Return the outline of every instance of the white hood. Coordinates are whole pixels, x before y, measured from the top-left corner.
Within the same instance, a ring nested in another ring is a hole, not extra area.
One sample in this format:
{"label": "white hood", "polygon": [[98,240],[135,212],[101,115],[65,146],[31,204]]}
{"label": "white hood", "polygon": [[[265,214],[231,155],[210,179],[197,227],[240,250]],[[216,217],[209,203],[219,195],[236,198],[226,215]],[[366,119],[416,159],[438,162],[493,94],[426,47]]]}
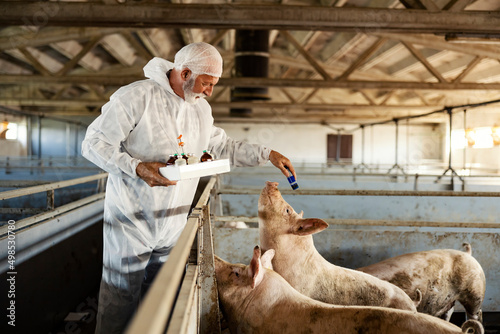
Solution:
{"label": "white hood", "polygon": [[159,84],[164,88],[170,92],[175,94],[170,86],[168,78],[166,74],[169,70],[173,69],[174,65],[173,63],[167,60],[157,57],[155,57],[146,64],[143,69],[146,77],[153,80]]}

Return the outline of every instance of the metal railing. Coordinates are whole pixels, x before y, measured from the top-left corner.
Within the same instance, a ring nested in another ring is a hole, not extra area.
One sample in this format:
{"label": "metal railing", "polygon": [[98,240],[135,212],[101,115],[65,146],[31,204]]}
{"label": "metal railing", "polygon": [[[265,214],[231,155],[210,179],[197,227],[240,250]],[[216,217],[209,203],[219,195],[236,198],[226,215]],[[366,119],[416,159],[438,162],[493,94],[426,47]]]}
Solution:
{"label": "metal railing", "polygon": [[[294,190],[289,189],[280,191],[282,195],[317,196],[357,196],[402,197],[471,197],[469,198],[484,197],[496,198],[500,197],[500,192],[452,191],[433,191],[379,190],[359,190],[355,189],[351,190],[340,189],[336,190],[308,189],[302,189]],[[364,226],[409,227],[417,228],[422,227],[457,228],[476,228],[485,229],[500,228],[500,223],[496,222],[458,222],[436,221],[403,220],[389,219],[328,219],[323,219],[330,225]],[[212,221],[225,223],[241,221],[246,223],[250,223],[250,227],[255,227],[259,217],[217,215],[212,217]],[[219,188],[215,190],[215,196],[226,195],[260,195],[262,189]]]}
{"label": "metal railing", "polygon": [[[500,228],[500,223],[476,222],[449,222],[427,221],[405,220],[396,220],[380,219],[376,220],[366,219],[331,219],[325,218],[324,221],[331,225],[362,226],[374,226],[397,227],[428,227],[451,228],[480,228],[485,229]],[[238,216],[213,216],[212,219],[215,222],[224,222],[222,223],[242,221],[246,223],[250,223],[250,227],[258,227],[258,217]]]}
{"label": "metal railing", "polygon": [[47,172],[76,171],[89,171],[96,170],[99,168],[81,156],[73,157],[50,157],[38,158],[31,156],[9,156],[3,157],[0,157],[0,172],[7,174],[24,171],[28,171],[32,174],[44,174]]}
{"label": "metal railing", "polygon": [[[319,189],[311,190],[297,189],[299,190],[281,190],[280,192],[284,195],[319,195],[342,196],[410,196],[421,197],[425,196],[448,197],[500,197],[500,192],[485,192],[463,191],[458,192],[454,191],[421,191],[399,190],[363,190],[351,189],[323,190]],[[258,195],[261,193],[261,189],[249,189],[227,188],[222,188],[217,190],[217,194],[248,195]]]}
{"label": "metal railing", "polygon": [[[364,182],[382,182],[391,184],[396,183],[406,184],[412,187],[416,191],[421,187],[427,187],[434,184],[438,187],[445,188],[456,191],[466,191],[477,184],[486,183],[490,185],[500,186],[500,175],[497,169],[475,168],[473,174],[472,169],[467,169],[460,177],[461,187],[454,187],[454,179],[458,179],[457,175],[451,175],[447,173],[443,175],[441,170],[432,168],[426,169],[421,167],[431,167],[431,165],[419,166],[414,166],[415,168],[407,169],[404,173],[400,171],[391,171],[388,166],[382,165],[372,166],[368,166],[361,168],[355,165],[335,165],[307,163],[298,163],[293,165],[300,178],[311,177],[323,177],[328,180],[336,180],[351,181],[355,183]],[[258,172],[243,167],[238,170],[232,171],[232,177],[238,178],[242,175],[252,175]],[[274,166],[265,166],[259,168],[259,175],[269,172],[271,175],[274,171]]]}
{"label": "metal railing", "polygon": [[[69,180],[61,181],[24,188],[0,192],[0,200],[4,200],[14,198],[45,192],[46,192],[46,211],[36,215],[20,220],[16,222],[16,231],[29,227],[42,221],[46,220],[84,205],[104,198],[104,182],[108,175],[106,172],[94,175]],[[94,181],[98,181],[98,193],[70,203],[56,208],[54,204],[55,203],[54,190],[85,183]],[[7,233],[7,226],[2,226],[0,229],[0,238],[3,238]]]}
{"label": "metal railing", "polygon": [[167,261],[162,267],[131,322],[126,332],[130,334],[184,333],[191,331],[202,333],[220,333],[220,324],[218,298],[214,268],[214,256],[210,216],[210,209],[208,203],[211,192],[216,182],[216,178],[212,177],[205,188],[186,225]]}
{"label": "metal railing", "polygon": [[[185,227],[170,255],[168,261],[164,264],[127,330],[128,333],[142,333],[146,334],[163,333],[184,333],[192,330],[194,326],[196,332],[205,333],[220,333],[220,324],[218,299],[214,268],[214,257],[209,204],[210,194],[216,182],[216,178],[212,177],[209,181],[198,202],[188,219]],[[0,200],[9,199],[47,191],[48,205],[53,203],[54,190],[70,186],[93,181],[103,182],[108,175],[103,173],[86,177],[6,191],[0,193]],[[52,207],[50,211],[21,220],[16,222],[16,233],[45,220],[53,221],[62,214],[81,207],[86,204],[104,199],[104,193],[99,193],[56,208]],[[7,234],[8,226],[2,226],[0,231],[4,239]],[[36,228],[49,224],[43,223],[34,227]]]}
{"label": "metal railing", "polygon": [[[18,189],[0,192],[0,200],[5,200],[45,192],[47,193],[47,208],[44,212],[19,220],[10,220],[0,227],[0,248],[7,249],[7,245],[14,236],[17,244],[23,246],[16,249],[15,260],[16,265],[20,265],[31,258],[43,252],[58,243],[102,220],[104,208],[104,182],[108,175],[107,172],[95,175]],[[94,181],[98,181],[97,194],[92,195],[55,208],[54,190]],[[8,268],[7,253],[0,255],[0,273],[6,272]]]}

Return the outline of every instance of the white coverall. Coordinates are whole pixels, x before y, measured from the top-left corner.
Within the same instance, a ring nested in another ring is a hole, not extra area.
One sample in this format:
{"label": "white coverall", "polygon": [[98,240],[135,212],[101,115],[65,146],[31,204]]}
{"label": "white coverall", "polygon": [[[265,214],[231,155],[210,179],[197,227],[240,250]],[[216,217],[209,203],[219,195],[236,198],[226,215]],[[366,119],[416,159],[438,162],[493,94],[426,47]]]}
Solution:
{"label": "white coverall", "polygon": [[121,88],[111,96],[110,101],[103,106],[102,113],[88,128],[82,147],[83,156],[109,173],[105,199],[103,236],[104,240],[103,269],[100,291],[96,333],[121,333],[137,308],[141,293],[152,279],[178,239],[187,221],[187,217],[199,179],[179,180],[176,185],[165,187],[151,187],[136,175],[136,167],[141,162],[166,162],[170,154],[179,152],[177,137],[181,134],[185,152],[192,152],[199,157],[206,148],[215,154],[215,158],[229,158],[232,166],[253,166],[265,164],[269,160],[270,148],[236,141],[227,136],[224,130],[214,126],[209,103],[202,98],[197,104],[189,104],[175,94],[169,84],[166,72],[174,66],[172,62],[155,57],[144,68],[145,76],[151,79],[136,82]]}

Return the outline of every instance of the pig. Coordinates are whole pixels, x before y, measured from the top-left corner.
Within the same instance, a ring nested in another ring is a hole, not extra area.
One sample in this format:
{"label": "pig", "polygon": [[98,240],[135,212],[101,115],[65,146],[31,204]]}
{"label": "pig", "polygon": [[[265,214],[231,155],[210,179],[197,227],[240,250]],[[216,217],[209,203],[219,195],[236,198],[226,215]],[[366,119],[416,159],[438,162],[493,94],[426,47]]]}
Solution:
{"label": "pig", "polygon": [[485,295],[485,276],[482,268],[476,259],[472,257],[472,250],[470,244],[464,243],[464,251],[449,249],[441,249],[411,253],[398,256],[367,266],[357,269],[387,281],[401,288],[411,296],[413,292],[418,290],[421,294],[421,302],[417,305],[417,310],[449,321],[454,309],[455,302],[459,301],[465,308],[468,318],[482,320],[481,306]]}
{"label": "pig", "polygon": [[394,333],[431,334],[466,333],[483,334],[484,330],[481,324],[475,320],[469,320],[463,324],[462,329],[448,322],[432,316],[416,312],[380,307],[332,305],[318,301],[301,294],[276,272],[263,266],[260,259],[261,249],[256,245],[250,265],[232,264],[225,261],[216,256],[214,261],[217,286],[219,298],[222,308],[222,312],[232,334],[249,333],[267,334],[286,333],[290,334],[309,333],[357,334],[361,333],[382,334]]}
{"label": "pig", "polygon": [[260,243],[263,250],[275,249],[275,255],[272,261],[273,269],[301,293],[316,300],[337,305],[355,305],[378,306],[416,311],[415,304],[407,294],[397,286],[368,274],[334,265],[323,258],[315,248],[312,235],[327,228],[328,224],[320,219],[313,218],[303,219],[303,213],[298,214],[282,197],[277,187],[278,183],[268,181],[260,195],[258,203],[258,212]]}

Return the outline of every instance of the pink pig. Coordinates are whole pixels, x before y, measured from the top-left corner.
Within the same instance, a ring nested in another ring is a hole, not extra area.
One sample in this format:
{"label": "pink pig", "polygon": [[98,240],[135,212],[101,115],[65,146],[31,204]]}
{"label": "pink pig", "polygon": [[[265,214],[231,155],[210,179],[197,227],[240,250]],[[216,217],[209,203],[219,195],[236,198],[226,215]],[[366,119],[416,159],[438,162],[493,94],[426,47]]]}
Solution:
{"label": "pink pig", "polygon": [[472,256],[470,244],[464,243],[465,252],[451,249],[441,249],[411,253],[398,256],[358,269],[363,272],[367,273],[396,285],[412,296],[415,291],[420,295],[413,299],[422,299],[417,307],[417,311],[449,320],[453,312],[455,302],[459,301],[464,307],[469,318],[481,320],[481,308],[485,293],[485,276],[481,266]]}
{"label": "pink pig", "polygon": [[460,328],[450,323],[435,317],[415,312],[379,307],[353,306],[341,306],[328,304],[314,300],[298,292],[277,273],[263,266],[260,259],[261,251],[257,245],[254,250],[250,265],[246,266],[242,264],[231,264],[215,256],[215,268],[218,291],[223,313],[232,334],[248,333],[269,334],[286,333],[290,334],[309,333],[356,334],[360,333],[383,334],[391,333],[406,334],[430,334],[471,333],[480,334],[484,333],[482,326],[477,320],[469,320]]}
{"label": "pink pig", "polygon": [[314,245],[312,234],[319,232],[327,228],[328,224],[319,218],[302,219],[303,213],[297,214],[294,210],[282,197],[275,182],[267,182],[261,193],[258,206],[260,242],[264,251],[275,249],[275,254],[272,264],[274,270],[278,273],[296,289],[301,293],[314,299],[331,304],[342,305],[355,305],[378,306],[416,311],[415,304],[403,290],[390,283],[370,275],[354,270],[343,268],[330,263],[319,254]]}

